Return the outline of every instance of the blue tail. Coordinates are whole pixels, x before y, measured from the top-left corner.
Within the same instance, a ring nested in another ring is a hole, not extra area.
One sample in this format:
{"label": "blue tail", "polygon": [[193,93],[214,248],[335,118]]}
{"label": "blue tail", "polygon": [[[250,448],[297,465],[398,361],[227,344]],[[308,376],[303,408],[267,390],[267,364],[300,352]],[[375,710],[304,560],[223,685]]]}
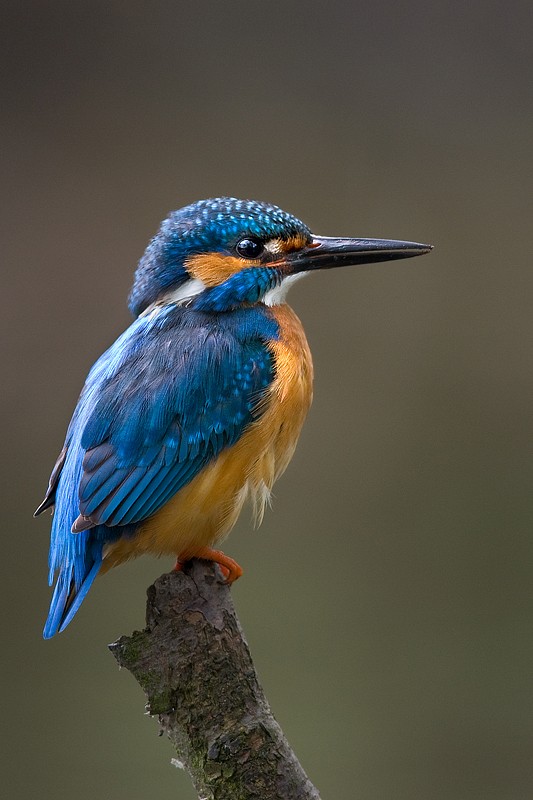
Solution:
{"label": "blue tail", "polygon": [[102,564],[102,543],[95,543],[91,553],[92,558],[81,584],[77,589],[74,572],[74,565],[67,565],[61,568],[56,583],[50,606],[49,613],[43,631],[43,637],[47,639],[64,630],[72,620],[88,592]]}
{"label": "blue tail", "polygon": [[102,564],[102,551],[108,533],[103,525],[75,534],[71,532],[72,524],[79,513],[79,507],[77,487],[82,473],[83,450],[74,443],[73,436],[69,433],[67,437],[67,444],[61,464],[61,471],[58,477],[53,500],[55,507],[53,515],[49,559],[49,583],[55,586],[48,615],[43,632],[44,639],[48,639],[64,629],[71,621],[89,590]]}

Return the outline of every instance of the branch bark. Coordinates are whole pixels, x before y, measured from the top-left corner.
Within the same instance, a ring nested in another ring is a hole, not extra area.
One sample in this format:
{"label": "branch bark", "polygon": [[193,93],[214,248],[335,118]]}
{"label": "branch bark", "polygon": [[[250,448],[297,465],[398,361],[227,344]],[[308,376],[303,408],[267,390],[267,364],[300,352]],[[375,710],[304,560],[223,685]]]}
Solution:
{"label": "branch bark", "polygon": [[184,572],[174,572],[162,575],[148,590],[146,629],[123,637],[109,647],[118,662],[132,673],[146,694],[148,712],[159,717],[160,726],[175,746],[178,760],[188,771],[201,800],[242,800],[250,798],[265,800],[320,800],[318,792],[308,779],[271,712],[259,681],[233,605],[229,588],[222,583],[218,568],[208,562],[193,560]]}

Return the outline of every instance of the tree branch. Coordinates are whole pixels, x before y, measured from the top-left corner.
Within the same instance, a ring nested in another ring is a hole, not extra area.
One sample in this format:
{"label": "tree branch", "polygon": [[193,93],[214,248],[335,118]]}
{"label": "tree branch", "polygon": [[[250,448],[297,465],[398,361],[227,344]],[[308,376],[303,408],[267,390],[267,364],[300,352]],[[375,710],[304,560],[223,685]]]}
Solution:
{"label": "tree branch", "polygon": [[268,800],[320,800],[318,792],[308,779],[271,712],[257,677],[246,642],[234,609],[229,589],[221,580],[218,568],[208,562],[193,560],[184,572],[165,573],[148,590],[146,629],[121,638],[109,647],[118,662],[132,673],[146,693],[148,713],[159,716],[160,725],[176,748],[178,760],[187,768],[201,800],[242,800],[247,797]]}

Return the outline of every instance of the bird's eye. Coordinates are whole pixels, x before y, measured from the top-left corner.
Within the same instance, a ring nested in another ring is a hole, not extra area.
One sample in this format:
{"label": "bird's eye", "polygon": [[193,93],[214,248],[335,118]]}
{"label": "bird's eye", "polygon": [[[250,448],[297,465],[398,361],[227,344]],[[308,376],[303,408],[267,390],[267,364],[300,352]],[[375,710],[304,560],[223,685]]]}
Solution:
{"label": "bird's eye", "polygon": [[243,238],[237,243],[236,248],[237,253],[244,258],[253,259],[257,259],[262,254],[264,247],[262,243],[256,239],[252,238]]}

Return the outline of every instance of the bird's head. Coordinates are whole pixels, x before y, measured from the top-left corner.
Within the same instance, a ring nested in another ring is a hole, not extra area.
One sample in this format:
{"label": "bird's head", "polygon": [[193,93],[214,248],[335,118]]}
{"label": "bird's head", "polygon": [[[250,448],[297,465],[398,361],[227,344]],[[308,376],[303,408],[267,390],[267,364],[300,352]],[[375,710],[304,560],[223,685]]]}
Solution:
{"label": "bird's head", "polygon": [[158,232],[149,244],[137,268],[129,301],[130,310],[136,317],[155,303],[179,302],[191,304],[200,309],[220,312],[260,302],[271,304],[282,302],[290,284],[304,273],[317,269],[410,257],[429,252],[432,246],[393,240],[336,238],[314,236],[306,225],[295,217],[272,204],[262,202],[223,197],[199,201],[172,213],[162,222]]}

